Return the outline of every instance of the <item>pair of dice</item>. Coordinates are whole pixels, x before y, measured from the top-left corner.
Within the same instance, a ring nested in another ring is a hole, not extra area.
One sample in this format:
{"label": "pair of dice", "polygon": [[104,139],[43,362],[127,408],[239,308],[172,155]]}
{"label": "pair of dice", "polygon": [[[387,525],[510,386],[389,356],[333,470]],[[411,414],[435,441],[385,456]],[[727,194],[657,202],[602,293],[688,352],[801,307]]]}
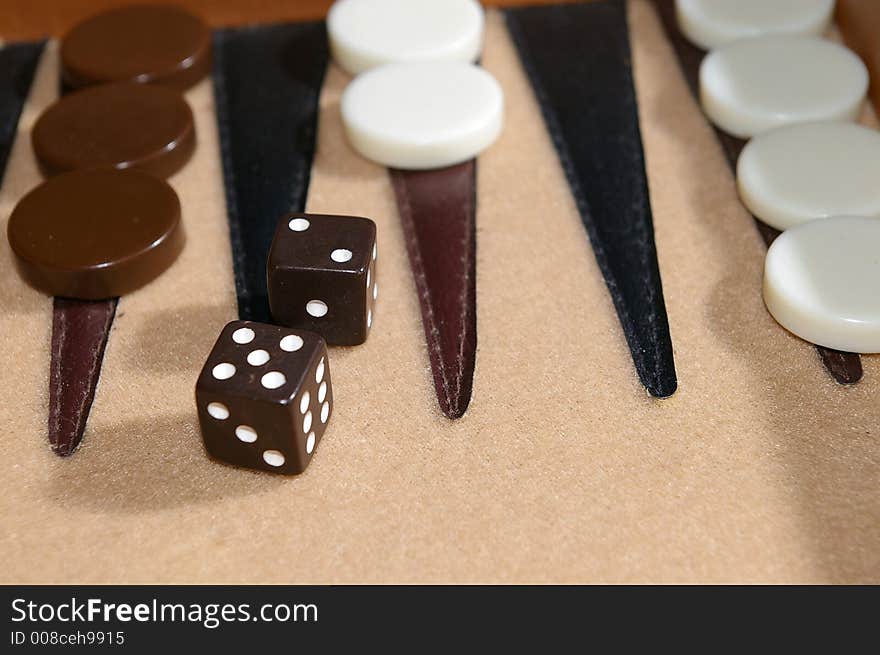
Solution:
{"label": "pair of dice", "polygon": [[365,342],[372,325],[374,306],[378,294],[376,228],[372,220],[360,217],[290,214],[279,220],[268,258],[267,275],[270,310],[277,325],[235,320],[224,327],[201,372],[196,385],[196,399],[200,426],[206,449],[212,457],[235,465],[287,474],[300,474],[308,465],[324,433],[334,407],[327,345],[356,345]]}

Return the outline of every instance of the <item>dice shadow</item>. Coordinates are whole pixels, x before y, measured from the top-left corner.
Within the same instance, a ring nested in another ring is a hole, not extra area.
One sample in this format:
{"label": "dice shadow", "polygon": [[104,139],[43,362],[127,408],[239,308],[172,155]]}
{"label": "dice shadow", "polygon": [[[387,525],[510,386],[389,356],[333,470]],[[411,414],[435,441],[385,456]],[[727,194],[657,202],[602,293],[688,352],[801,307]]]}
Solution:
{"label": "dice shadow", "polygon": [[194,371],[193,383],[206,358],[223,327],[236,316],[226,306],[192,305],[178,309],[157,311],[142,320],[135,330],[135,348],[127,349],[125,356],[127,365],[160,373],[190,370]]}
{"label": "dice shadow", "polygon": [[211,459],[204,450],[194,410],[185,414],[120,421],[88,430],[80,449],[69,458],[58,460],[50,481],[51,496],[58,505],[84,507],[102,514],[125,514],[157,511],[181,507],[207,505],[233,498],[268,493],[284,484],[296,484],[296,478],[239,468]]}

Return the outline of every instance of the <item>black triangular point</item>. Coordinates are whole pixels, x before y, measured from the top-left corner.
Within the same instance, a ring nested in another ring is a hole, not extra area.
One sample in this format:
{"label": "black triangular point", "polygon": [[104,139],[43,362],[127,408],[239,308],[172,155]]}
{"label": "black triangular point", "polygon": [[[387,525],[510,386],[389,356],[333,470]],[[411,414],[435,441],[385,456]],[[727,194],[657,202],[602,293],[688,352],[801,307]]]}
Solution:
{"label": "black triangular point", "polygon": [[673,394],[677,387],[673,350],[658,263],[633,77],[625,2],[618,0],[605,0],[580,4],[532,7],[507,10],[507,24],[540,105],[619,318],[639,379],[652,396],[663,398]]}

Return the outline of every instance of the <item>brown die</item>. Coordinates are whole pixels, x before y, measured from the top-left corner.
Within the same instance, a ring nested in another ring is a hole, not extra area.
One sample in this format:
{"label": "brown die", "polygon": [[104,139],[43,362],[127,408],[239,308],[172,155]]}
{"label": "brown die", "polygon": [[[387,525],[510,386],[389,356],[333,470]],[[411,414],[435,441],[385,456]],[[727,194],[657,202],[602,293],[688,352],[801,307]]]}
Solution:
{"label": "brown die", "polygon": [[267,282],[270,307],[274,320],[283,325],[317,332],[331,345],[358,345],[365,341],[372,325],[378,289],[376,281],[377,262],[376,225],[372,220],[360,217],[308,214],[288,214],[278,221],[267,263]]}
{"label": "brown die", "polygon": [[224,327],[201,372],[196,385],[196,399],[201,430],[206,449],[212,457],[235,465],[287,474],[299,474],[307,467],[324,432],[332,412],[333,398],[325,341],[318,335],[310,332],[245,321],[233,321]]}

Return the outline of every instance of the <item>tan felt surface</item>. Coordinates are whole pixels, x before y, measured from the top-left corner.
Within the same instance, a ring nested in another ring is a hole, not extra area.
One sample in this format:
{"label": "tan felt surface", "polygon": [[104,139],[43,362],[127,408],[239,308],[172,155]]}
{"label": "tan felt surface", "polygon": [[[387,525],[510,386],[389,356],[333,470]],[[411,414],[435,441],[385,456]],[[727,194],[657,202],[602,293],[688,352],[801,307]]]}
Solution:
{"label": "tan felt surface", "polygon": [[[334,67],[327,76],[309,210],[368,214],[379,224],[380,294],[374,332],[365,346],[331,351],[337,410],[312,466],[298,479],[242,471],[206,459],[196,426],[192,385],[217,332],[236,312],[210,83],[199,85],[188,96],[196,113],[200,143],[195,161],[170,181],[181,194],[189,243],[181,258],[159,281],[122,299],[83,448],[67,461],[51,455],[45,437],[50,300],[24,286],[12,271],[8,243],[0,242],[0,385],[4,391],[0,427],[4,472],[0,479],[0,581],[18,582],[880,582],[880,358],[865,358],[865,381],[850,390],[834,385],[811,346],[784,332],[764,310],[760,294],[764,247],[736,197],[734,183],[715,138],[689,94],[650,5],[634,0],[630,12],[637,85],[662,269],[681,386],[672,400],[654,401],[639,386],[618,323],[540,114],[499,14],[490,12],[483,64],[500,80],[507,96],[507,125],[500,141],[479,160],[478,269],[479,349],[473,402],[465,418],[454,424],[441,417],[433,394],[417,303],[387,172],[355,155],[344,143],[337,100],[348,78]],[[26,132],[55,91],[57,50],[45,55],[0,197],[3,222],[16,200],[39,180]]]}

